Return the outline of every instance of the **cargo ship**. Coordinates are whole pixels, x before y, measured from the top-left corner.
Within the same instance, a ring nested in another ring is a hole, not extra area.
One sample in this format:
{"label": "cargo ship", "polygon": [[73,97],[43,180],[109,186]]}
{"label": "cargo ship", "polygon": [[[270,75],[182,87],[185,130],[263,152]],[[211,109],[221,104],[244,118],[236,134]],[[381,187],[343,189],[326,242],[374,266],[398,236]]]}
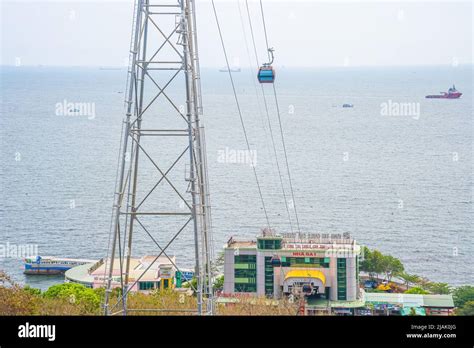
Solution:
{"label": "cargo ship", "polygon": [[448,92],[439,92],[442,94],[436,95],[427,95],[426,98],[448,99],[455,99],[459,98],[462,94],[461,92],[457,91],[454,85],[453,86],[452,88],[449,88]]}

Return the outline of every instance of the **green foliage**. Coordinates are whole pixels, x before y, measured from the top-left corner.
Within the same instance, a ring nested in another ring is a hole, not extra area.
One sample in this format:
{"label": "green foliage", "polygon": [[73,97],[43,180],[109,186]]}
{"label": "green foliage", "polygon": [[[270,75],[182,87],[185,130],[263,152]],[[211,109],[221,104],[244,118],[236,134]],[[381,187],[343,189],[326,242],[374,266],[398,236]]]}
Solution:
{"label": "green foliage", "polygon": [[224,286],[224,275],[221,275],[215,279],[214,286],[213,285],[214,290],[222,290]]}
{"label": "green foliage", "polygon": [[379,251],[375,249],[371,250],[364,246],[363,249],[364,260],[361,261],[360,266],[360,270],[368,273],[372,279],[376,276],[381,274],[385,274],[385,278],[389,281],[393,275],[402,273],[404,271],[404,267],[400,260],[390,255],[384,255]]}
{"label": "green foliage", "polygon": [[224,253],[223,251],[219,253],[219,254],[211,264],[211,271],[213,276],[215,276],[218,274],[223,272],[224,264]]}
{"label": "green foliage", "polygon": [[32,295],[37,295],[37,296],[41,295],[41,290],[36,288],[33,288],[28,285],[27,285],[22,289],[26,292]]}
{"label": "green foliage", "polygon": [[462,307],[457,309],[456,312],[457,315],[466,316],[474,316],[474,301],[466,301]]}
{"label": "green foliage", "polygon": [[440,283],[432,282],[434,283],[429,283],[425,285],[425,289],[434,294],[447,294],[451,293],[451,287],[446,283]]}
{"label": "green foliage", "polygon": [[367,292],[374,293],[386,293],[386,291],[374,288],[375,289],[368,289],[364,290]]}
{"label": "green foliage", "polygon": [[187,282],[183,284],[183,288],[186,288],[197,289],[197,278],[193,278],[192,280]]}
{"label": "green foliage", "polygon": [[462,286],[455,289],[454,289],[453,293],[453,297],[454,303],[456,307],[463,307],[467,302],[474,301],[474,286],[470,286],[466,285],[467,286]]}
{"label": "green foliage", "polygon": [[420,279],[421,278],[417,275],[413,274],[409,274],[403,271],[403,272],[398,273],[397,276],[403,280],[404,280],[406,286],[408,290],[410,285],[411,284],[416,284]]}
{"label": "green foliage", "polygon": [[43,293],[43,297],[50,299],[61,299],[69,301],[70,304],[76,305],[82,308],[88,312],[95,312],[100,310],[101,297],[99,292],[92,289],[79,284],[71,283],[60,284],[51,286],[48,290]]}
{"label": "green foliage", "polygon": [[398,259],[390,255],[382,255],[381,266],[382,269],[385,274],[387,280],[390,281],[393,275],[402,273],[404,271],[404,267],[401,261]]}
{"label": "green foliage", "polygon": [[429,294],[429,292],[420,287],[412,287],[412,288],[404,292],[407,294]]}
{"label": "green foliage", "polygon": [[370,277],[373,278],[377,275],[383,272],[382,265],[382,261],[383,255],[377,250],[372,251],[368,248],[364,246],[363,250],[364,260],[361,261],[360,266],[360,270],[369,273]]}

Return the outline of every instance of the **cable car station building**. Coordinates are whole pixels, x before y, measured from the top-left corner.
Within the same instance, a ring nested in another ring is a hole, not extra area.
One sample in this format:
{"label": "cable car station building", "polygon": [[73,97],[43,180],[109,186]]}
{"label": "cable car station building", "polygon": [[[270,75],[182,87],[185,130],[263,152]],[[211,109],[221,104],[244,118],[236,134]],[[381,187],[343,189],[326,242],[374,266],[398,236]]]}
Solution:
{"label": "cable car station building", "polygon": [[271,229],[264,229],[256,241],[238,241],[232,238],[227,243],[224,248],[224,287],[223,291],[225,295],[244,294],[272,297],[276,299],[291,295],[305,295],[335,301],[355,301],[360,297],[359,291],[358,266],[361,249],[348,233],[340,234],[321,234],[317,233],[276,235]]}

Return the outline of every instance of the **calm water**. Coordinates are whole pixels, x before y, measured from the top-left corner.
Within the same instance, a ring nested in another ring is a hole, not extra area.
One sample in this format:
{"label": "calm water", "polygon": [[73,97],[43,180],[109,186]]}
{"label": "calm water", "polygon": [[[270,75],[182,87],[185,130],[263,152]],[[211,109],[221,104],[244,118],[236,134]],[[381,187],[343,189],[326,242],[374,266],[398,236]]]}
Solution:
{"label": "calm water", "polygon": [[[277,89],[301,229],[310,232],[350,232],[359,242],[400,258],[410,272],[455,285],[474,283],[472,256],[474,251],[472,190],[473,132],[472,67],[459,67],[292,70],[278,69]],[[106,255],[124,97],[126,70],[100,70],[96,68],[12,68],[1,69],[0,220],[0,244],[35,244],[42,255],[99,258]],[[216,251],[220,250],[229,237],[253,238],[265,223],[251,167],[248,163],[227,163],[219,158],[220,150],[245,150],[245,142],[226,74],[203,69],[203,96]],[[252,148],[257,154],[257,169],[271,224],[279,231],[290,231],[287,218],[261,99],[256,99],[253,70],[234,74]],[[62,277],[24,277],[21,259],[1,258],[0,265],[17,280],[44,288]],[[95,116],[56,116],[56,104],[65,101],[95,103]],[[172,251],[181,265],[191,266],[192,242],[190,235],[180,239]],[[403,116],[381,115],[381,103],[414,103],[415,114]],[[454,83],[464,95],[460,100],[430,100],[423,97],[446,89]],[[156,252],[144,236],[137,235],[136,255]],[[264,87],[269,99],[273,130],[278,135],[274,103],[269,85]],[[156,223],[164,238],[171,235],[164,225]],[[283,164],[282,149],[277,136],[277,151]],[[355,104],[353,108],[341,108],[343,103]],[[151,187],[153,180],[146,179],[143,186]]]}

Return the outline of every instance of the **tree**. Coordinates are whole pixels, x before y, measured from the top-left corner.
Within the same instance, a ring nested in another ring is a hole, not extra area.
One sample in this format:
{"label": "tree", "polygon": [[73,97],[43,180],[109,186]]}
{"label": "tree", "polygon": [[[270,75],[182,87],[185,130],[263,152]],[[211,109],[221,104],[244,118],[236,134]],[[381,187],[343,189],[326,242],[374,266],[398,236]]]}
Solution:
{"label": "tree", "polygon": [[454,303],[456,307],[463,307],[465,303],[472,301],[474,301],[474,286],[470,286],[466,285],[467,286],[462,286],[455,289],[454,289],[453,293],[453,297]]}
{"label": "tree", "polygon": [[211,272],[213,277],[215,277],[219,274],[223,272],[224,262],[224,260],[225,256],[223,251],[221,252],[220,252],[218,256],[215,260],[211,262]]}
{"label": "tree", "polygon": [[414,274],[409,274],[403,271],[403,272],[398,273],[397,276],[403,280],[404,280],[407,290],[409,289],[410,284],[414,284],[418,282],[420,278],[420,277]]}
{"label": "tree", "polygon": [[427,290],[434,294],[447,294],[451,293],[451,287],[446,283],[438,283],[434,282],[432,283],[428,283],[425,287]]}
{"label": "tree", "polygon": [[224,286],[224,275],[221,275],[215,279],[214,286],[213,285],[214,290],[222,290]]}
{"label": "tree", "polygon": [[90,288],[88,288],[80,284],[72,283],[64,283],[51,286],[43,294],[44,298],[57,299],[61,299],[69,301],[69,303],[78,305],[88,312],[99,311],[100,307],[100,297],[99,293]]}
{"label": "tree", "polygon": [[364,246],[363,253],[364,258],[360,264],[360,270],[368,273],[371,279],[373,279],[380,274],[384,272],[383,263],[384,256],[380,251],[376,250],[371,251],[369,248],[365,247]]}
{"label": "tree", "polygon": [[467,316],[474,316],[474,301],[468,301],[464,303],[464,304],[460,309],[459,307],[456,311],[456,315]]}
{"label": "tree", "polygon": [[186,288],[197,289],[197,278],[193,277],[190,281],[188,281],[183,284],[183,288]]}
{"label": "tree", "polygon": [[412,287],[412,288],[406,291],[405,290],[405,294],[429,294],[429,292],[425,290],[420,287]]}
{"label": "tree", "polygon": [[382,255],[381,253],[382,257],[380,261],[380,267],[385,275],[385,277],[389,282],[394,274],[398,274],[404,271],[404,267],[400,260],[390,255]]}
{"label": "tree", "polygon": [[417,285],[422,288],[426,288],[431,282],[428,278],[424,277],[420,277],[416,282]]}

